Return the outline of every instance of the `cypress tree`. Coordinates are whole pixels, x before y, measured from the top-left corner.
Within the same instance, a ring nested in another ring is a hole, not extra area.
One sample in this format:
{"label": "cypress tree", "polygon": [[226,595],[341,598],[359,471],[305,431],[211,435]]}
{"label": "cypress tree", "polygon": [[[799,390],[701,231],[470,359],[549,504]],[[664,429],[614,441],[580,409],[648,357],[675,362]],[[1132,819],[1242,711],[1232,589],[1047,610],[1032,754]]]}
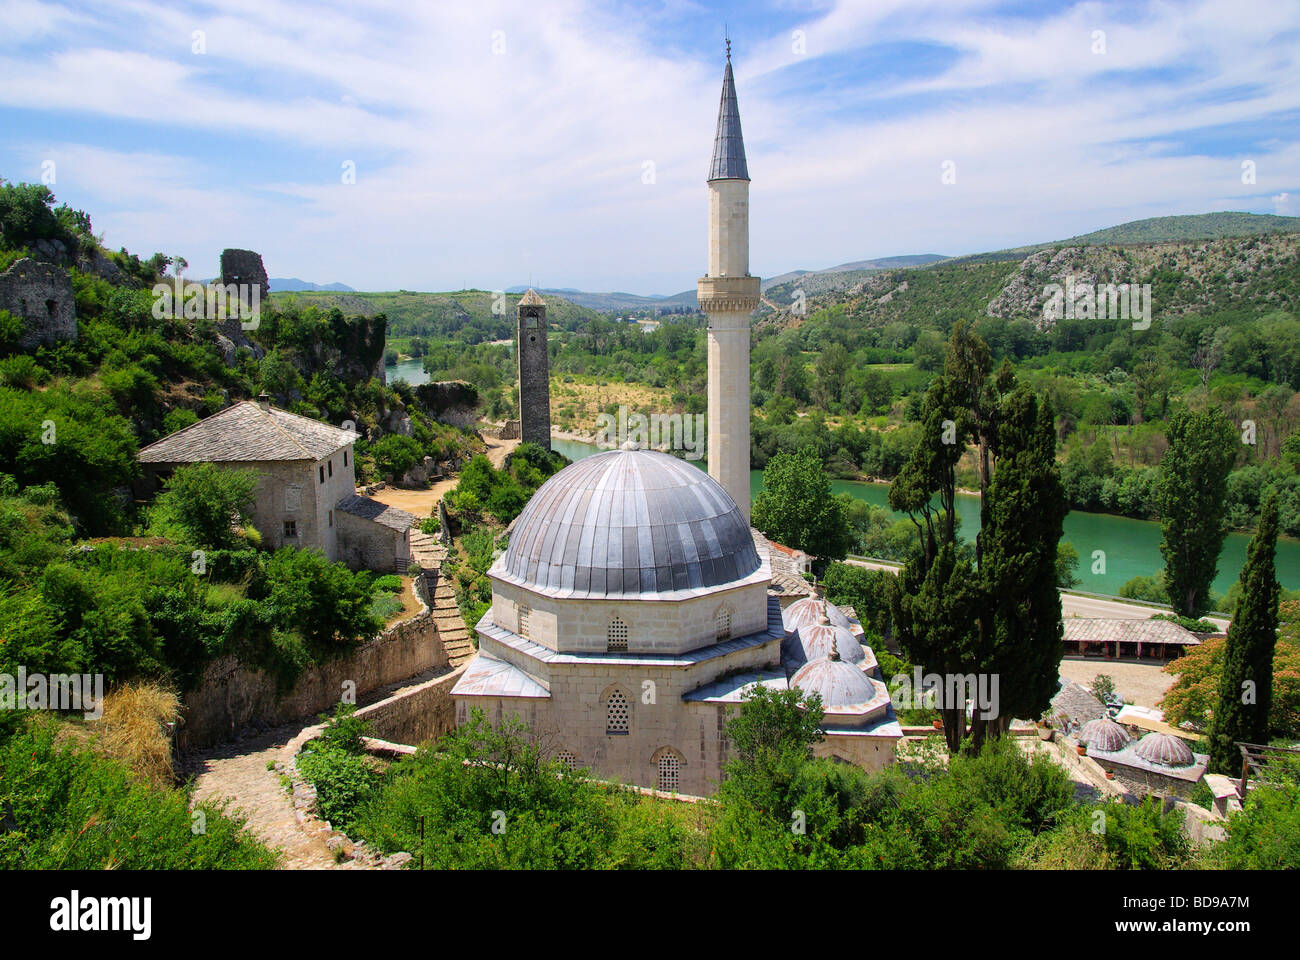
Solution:
{"label": "cypress tree", "polygon": [[1165,562],[1165,575],[1169,598],[1175,610],[1183,616],[1198,617],[1210,608],[1210,588],[1217,570],[1217,561],[1228,529],[1225,524],[1227,479],[1236,455],[1236,438],[1232,425],[1218,408],[1197,412],[1179,410],[1170,417],[1167,433],[1169,446],[1160,464],[1157,497],[1162,529],[1161,552]]}
{"label": "cypress tree", "polygon": [[1235,742],[1267,743],[1273,678],[1272,671],[1277,634],[1280,589],[1275,572],[1275,552],[1278,530],[1278,495],[1275,490],[1265,501],[1256,531],[1248,548],[1247,560],[1240,576],[1242,591],[1235,615],[1229,627],[1216,707],[1213,712],[1209,731],[1211,772],[1237,776],[1241,775],[1241,757]]}
{"label": "cypress tree", "polygon": [[994,450],[997,465],[988,491],[984,525],[981,531],[980,579],[987,599],[990,669],[999,676],[999,715],[993,729],[1000,732],[1014,716],[1035,717],[1045,710],[1057,688],[1059,665],[1064,652],[1060,597],[1057,589],[1055,559],[1067,508],[1055,458],[1055,421],[1051,405],[1020,385],[1002,400]]}

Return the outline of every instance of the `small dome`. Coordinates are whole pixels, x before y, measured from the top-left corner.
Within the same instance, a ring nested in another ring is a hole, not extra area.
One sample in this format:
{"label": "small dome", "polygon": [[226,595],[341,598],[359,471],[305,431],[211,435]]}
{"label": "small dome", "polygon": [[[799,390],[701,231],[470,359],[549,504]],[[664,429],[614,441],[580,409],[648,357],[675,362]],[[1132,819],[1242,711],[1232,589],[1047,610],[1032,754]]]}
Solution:
{"label": "small dome", "polygon": [[664,453],[645,450],[609,451],[585,458],[559,471],[539,488],[516,520],[506,553],[491,572],[504,581],[538,591],[572,597],[630,597],[720,586],[746,579],[762,567],[748,523],[725,489],[700,468]]}
{"label": "small dome", "polygon": [[830,656],[833,648],[843,661],[859,665],[865,660],[865,653],[861,644],[847,628],[829,623],[815,623],[800,626],[792,633],[788,633],[782,644],[782,659],[792,664],[799,665]]}
{"label": "small dome", "polygon": [[1131,741],[1131,737],[1123,727],[1107,716],[1089,721],[1083,725],[1078,739],[1079,743],[1090,746],[1100,751],[1113,753],[1119,751]]}
{"label": "small dome", "polygon": [[845,614],[834,605],[822,599],[814,597],[805,597],[793,603],[783,611],[783,623],[787,632],[792,632],[803,626],[817,625],[824,616],[831,624],[846,629],[851,629],[852,623]]}
{"label": "small dome", "polygon": [[821,658],[807,663],[796,672],[790,682],[806,694],[816,693],[820,695],[823,707],[829,711],[857,711],[876,706],[875,702],[883,692],[884,699],[888,701],[888,690],[880,683],[880,688],[854,664],[842,660]]}
{"label": "small dome", "polygon": [[1174,767],[1184,767],[1194,765],[1195,758],[1190,748],[1179,738],[1165,733],[1153,732],[1141,738],[1133,749],[1133,753],[1138,757],[1151,763]]}

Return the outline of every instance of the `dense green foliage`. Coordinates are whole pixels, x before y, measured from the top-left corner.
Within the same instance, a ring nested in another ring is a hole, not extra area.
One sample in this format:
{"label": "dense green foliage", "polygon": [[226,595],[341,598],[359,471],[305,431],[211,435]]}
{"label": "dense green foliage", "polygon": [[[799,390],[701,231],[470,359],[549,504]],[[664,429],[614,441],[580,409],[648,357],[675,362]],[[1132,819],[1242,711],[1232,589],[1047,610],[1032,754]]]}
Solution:
{"label": "dense green foliage", "polygon": [[4,829],[0,831],[0,867],[10,870],[57,869],[82,870],[129,869],[267,869],[276,866],[279,857],[243,829],[243,821],[209,801],[196,803],[192,811],[185,791],[154,787],[134,777],[124,764],[58,738],[56,723],[31,720],[26,729],[0,740],[0,810],[4,811]]}
{"label": "dense green foliage", "polygon": [[1273,682],[1273,664],[1277,639],[1279,588],[1275,572],[1275,556],[1277,533],[1277,498],[1275,493],[1265,503],[1258,528],[1249,546],[1246,563],[1240,576],[1242,596],[1228,630],[1218,698],[1209,729],[1210,772],[1234,776],[1241,776],[1241,756],[1236,745],[1240,742],[1263,744],[1268,740]]}
{"label": "dense green foliage", "polygon": [[177,539],[204,549],[233,549],[242,542],[231,524],[246,524],[250,518],[258,478],[254,471],[223,468],[210,463],[184,465],[174,472],[155,502],[155,513],[152,525],[162,534],[173,528],[178,535]]}
{"label": "dense green foliage", "polygon": [[[998,677],[998,701],[967,719],[964,695],[939,705],[949,749],[955,753],[969,734],[968,749],[978,754],[985,737],[999,735],[1014,716],[1038,716],[1054,692],[1063,648],[1057,567],[1065,506],[1053,451],[1055,423],[1051,405],[1018,383],[1008,364],[990,378],[990,353],[983,340],[958,322],[950,340],[942,374],[933,380],[922,406],[922,437],[890,491],[890,507],[908,514],[919,535],[920,547],[909,556],[892,597],[892,617],[904,652],[927,672],[945,676]],[[972,552],[958,542],[955,522],[956,466],[970,443],[980,466],[981,529]]]}
{"label": "dense green foliage", "polygon": [[830,483],[817,456],[809,449],[793,455],[782,453],[774,457],[764,469],[764,488],[753,501],[752,523],[766,536],[783,545],[806,552],[816,558],[815,564],[823,570],[830,561],[844,559],[851,544],[844,503],[832,495]]}
{"label": "dense green foliage", "polygon": [[1216,574],[1218,558],[1227,532],[1225,520],[1226,486],[1235,451],[1236,438],[1231,425],[1219,411],[1212,409],[1196,413],[1180,409],[1171,417],[1168,430],[1169,446],[1161,462],[1158,495],[1162,532],[1161,552],[1165,562],[1165,578],[1171,603],[1179,614],[1196,618],[1209,610],[1210,586]]}
{"label": "dense green foliage", "polygon": [[352,816],[359,836],[384,851],[407,850],[422,858],[425,869],[674,869],[685,865],[686,833],[671,812],[641,801],[636,794],[600,785],[548,756],[517,720],[494,728],[476,711],[469,723],[446,735],[435,750],[431,744],[393,765]]}

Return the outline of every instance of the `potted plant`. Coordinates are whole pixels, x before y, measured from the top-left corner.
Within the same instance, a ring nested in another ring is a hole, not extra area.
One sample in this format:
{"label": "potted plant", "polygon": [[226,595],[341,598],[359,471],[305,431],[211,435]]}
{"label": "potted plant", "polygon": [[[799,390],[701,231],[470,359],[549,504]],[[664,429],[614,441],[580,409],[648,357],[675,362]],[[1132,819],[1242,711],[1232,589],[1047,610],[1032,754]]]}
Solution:
{"label": "potted plant", "polygon": [[1041,741],[1048,742],[1052,741],[1054,734],[1054,727],[1052,719],[1048,713],[1044,713],[1037,722],[1037,728],[1039,737]]}
{"label": "potted plant", "polygon": [[1079,742],[1076,746],[1077,755],[1082,756],[1086,756],[1087,752],[1087,748],[1085,744]]}

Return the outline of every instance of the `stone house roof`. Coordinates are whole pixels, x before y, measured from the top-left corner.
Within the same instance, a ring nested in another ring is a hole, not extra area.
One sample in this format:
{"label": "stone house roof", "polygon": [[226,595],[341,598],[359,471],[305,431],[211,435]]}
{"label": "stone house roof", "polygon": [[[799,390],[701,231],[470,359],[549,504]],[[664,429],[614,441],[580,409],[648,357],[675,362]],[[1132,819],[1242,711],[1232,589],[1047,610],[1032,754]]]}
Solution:
{"label": "stone house roof", "polygon": [[1178,624],[1167,620],[1149,619],[1134,619],[1080,618],[1070,617],[1064,619],[1064,640],[1068,643],[1086,642],[1113,645],[1116,641],[1128,644],[1140,642],[1147,645],[1175,644],[1189,647],[1199,645],[1200,641],[1196,636]]}
{"label": "stone house roof", "polygon": [[141,463],[245,462],[320,460],[355,442],[358,434],[253,401],[245,401],[232,406],[143,448],[137,456]]}
{"label": "stone house roof", "polygon": [[1105,706],[1084,687],[1063,677],[1059,677],[1061,684],[1057,694],[1051,699],[1051,709],[1053,716],[1065,716],[1073,723],[1079,725],[1107,715]]}
{"label": "stone house roof", "polygon": [[344,497],[337,503],[336,509],[354,516],[369,520],[403,533],[409,530],[421,521],[418,517],[408,512],[373,499],[353,494]]}

